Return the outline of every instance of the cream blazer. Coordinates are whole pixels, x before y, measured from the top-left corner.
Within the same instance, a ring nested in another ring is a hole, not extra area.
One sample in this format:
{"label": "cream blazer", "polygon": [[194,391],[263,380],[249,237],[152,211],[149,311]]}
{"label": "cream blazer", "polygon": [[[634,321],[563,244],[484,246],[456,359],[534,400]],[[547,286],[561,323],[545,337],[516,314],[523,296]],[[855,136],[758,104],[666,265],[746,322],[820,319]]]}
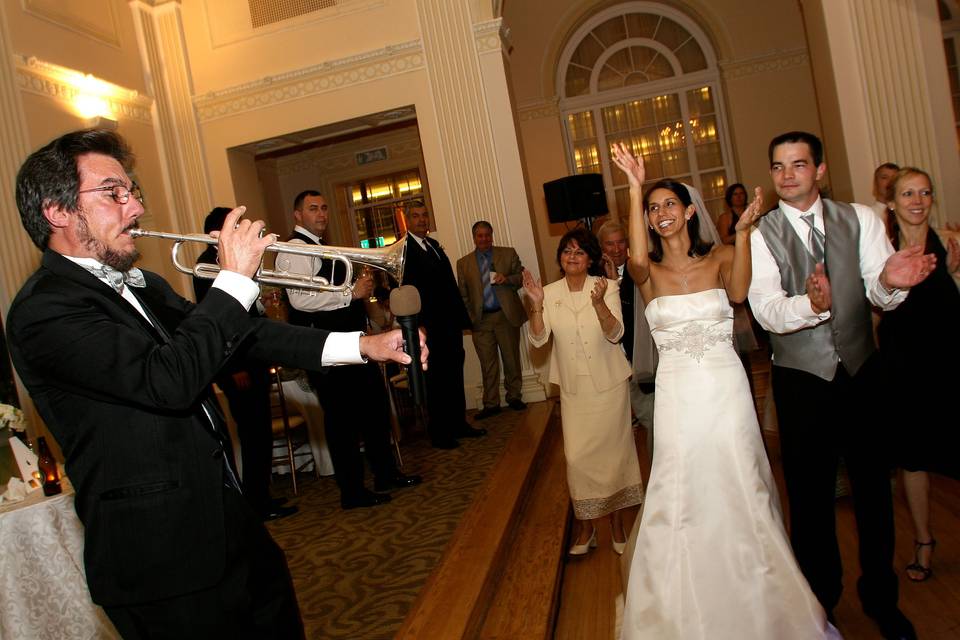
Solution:
{"label": "cream blazer", "polygon": [[[545,327],[542,335],[536,336],[531,333],[530,323],[526,324],[527,335],[531,344],[537,347],[543,346],[553,334],[553,340],[549,376],[550,382],[557,384],[567,393],[577,393],[577,342],[581,345],[587,357],[587,366],[598,390],[605,391],[629,378],[631,374],[631,368],[618,341],[623,333],[623,322],[618,282],[609,279],[604,299],[607,306],[620,323],[620,330],[612,341],[603,335],[596,313],[589,302],[577,314],[565,278],[544,286],[543,320]],[[583,290],[587,296],[593,290],[597,277],[588,275]]]}

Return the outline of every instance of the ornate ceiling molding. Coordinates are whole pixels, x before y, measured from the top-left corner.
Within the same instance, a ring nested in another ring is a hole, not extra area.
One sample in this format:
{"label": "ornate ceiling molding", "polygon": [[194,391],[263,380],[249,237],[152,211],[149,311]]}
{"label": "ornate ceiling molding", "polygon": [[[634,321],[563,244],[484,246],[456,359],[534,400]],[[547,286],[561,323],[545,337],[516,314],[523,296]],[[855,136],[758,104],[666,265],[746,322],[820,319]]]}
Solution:
{"label": "ornate ceiling molding", "polygon": [[151,110],[154,100],[134,90],[128,89],[108,82],[82,72],[18,54],[13,54],[18,86],[21,90],[38,95],[47,96],[72,107],[76,104],[77,98],[85,94],[94,95],[105,102],[116,120],[127,119],[147,124],[152,124]]}
{"label": "ornate ceiling molding", "polygon": [[720,63],[722,74],[727,79],[736,79],[761,73],[775,72],[809,65],[809,55],[806,47],[787,51],[777,51],[751,58]]}
{"label": "ornate ceiling molding", "polygon": [[509,49],[509,43],[507,39],[509,36],[509,29],[504,26],[502,18],[497,18],[477,23],[473,25],[474,37],[478,53],[486,53],[492,51],[498,51],[502,49]]}
{"label": "ornate ceiling molding", "polygon": [[206,122],[269,106],[384,78],[421,69],[425,65],[422,45],[419,39],[349,57],[323,63],[198,96],[193,99],[200,122]]}
{"label": "ornate ceiling molding", "polygon": [[518,106],[517,111],[520,122],[545,118],[558,118],[560,114],[558,98],[554,96],[550,98],[527,102]]}

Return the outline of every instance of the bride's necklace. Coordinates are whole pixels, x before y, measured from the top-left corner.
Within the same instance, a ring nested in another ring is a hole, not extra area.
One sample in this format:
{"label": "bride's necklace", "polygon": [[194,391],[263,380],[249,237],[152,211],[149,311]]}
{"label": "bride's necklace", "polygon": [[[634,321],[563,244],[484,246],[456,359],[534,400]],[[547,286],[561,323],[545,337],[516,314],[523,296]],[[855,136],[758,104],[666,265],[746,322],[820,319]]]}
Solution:
{"label": "bride's necklace", "polygon": [[693,267],[702,260],[703,256],[695,256],[690,258],[689,262],[682,268],[673,267],[663,262],[659,264],[669,270],[680,275],[680,283],[684,292],[689,292],[688,276]]}

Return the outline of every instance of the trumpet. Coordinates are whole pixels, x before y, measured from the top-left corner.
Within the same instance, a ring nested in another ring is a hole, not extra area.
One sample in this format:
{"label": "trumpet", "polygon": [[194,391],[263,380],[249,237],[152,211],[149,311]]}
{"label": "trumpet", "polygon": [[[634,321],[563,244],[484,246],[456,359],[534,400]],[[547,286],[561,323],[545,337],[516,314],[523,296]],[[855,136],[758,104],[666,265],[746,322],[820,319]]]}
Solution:
{"label": "trumpet", "polygon": [[[360,264],[383,270],[398,281],[402,282],[406,253],[406,241],[399,241],[388,247],[373,249],[312,245],[288,242],[275,242],[266,247],[265,252],[305,256],[342,262],[345,272],[343,284],[332,284],[327,279],[317,275],[306,275],[260,268],[252,279],[262,284],[279,287],[343,293],[351,296],[353,279],[353,264]],[[165,239],[174,241],[171,256],[174,266],[179,272],[205,279],[215,279],[221,268],[217,265],[199,263],[190,268],[181,262],[179,254],[183,245],[189,241],[215,246],[219,240],[206,234],[179,234],[138,229],[130,229],[130,235],[135,238],[141,237]]]}

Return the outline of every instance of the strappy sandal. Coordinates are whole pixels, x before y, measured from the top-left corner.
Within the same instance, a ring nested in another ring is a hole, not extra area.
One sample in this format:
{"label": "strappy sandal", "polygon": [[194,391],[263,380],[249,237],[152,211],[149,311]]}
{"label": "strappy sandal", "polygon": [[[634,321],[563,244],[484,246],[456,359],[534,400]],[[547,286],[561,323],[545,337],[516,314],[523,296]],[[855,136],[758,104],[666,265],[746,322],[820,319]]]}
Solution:
{"label": "strappy sandal", "polygon": [[930,546],[931,559],[932,561],[932,555],[935,549],[937,542],[932,536],[928,542],[920,542],[915,540],[915,553],[914,562],[906,566],[905,570],[909,572],[911,571],[922,576],[917,578],[908,573],[907,576],[912,582],[923,582],[930,578],[933,572],[932,568],[921,565],[919,559],[919,553],[922,547]]}

